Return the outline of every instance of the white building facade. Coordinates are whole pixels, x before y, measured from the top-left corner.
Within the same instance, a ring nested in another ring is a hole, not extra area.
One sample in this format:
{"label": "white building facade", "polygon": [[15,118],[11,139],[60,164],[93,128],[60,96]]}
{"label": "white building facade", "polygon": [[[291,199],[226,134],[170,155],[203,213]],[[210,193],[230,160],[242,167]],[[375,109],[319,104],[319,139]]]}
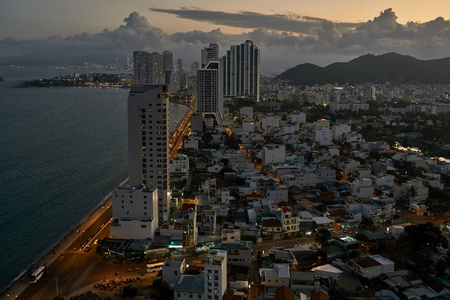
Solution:
{"label": "white building facade", "polygon": [[204,268],[205,276],[205,299],[209,299],[222,300],[222,299],[227,288],[227,252],[223,250],[210,250],[210,252],[206,255],[205,260]]}
{"label": "white building facade", "polygon": [[133,85],[130,91],[128,102],[128,141],[129,163],[129,186],[144,185],[151,189],[158,188],[158,214],[159,224],[161,224],[169,219],[170,209],[168,191],[170,190],[169,183],[169,157],[168,153],[169,141],[169,102],[167,85]]}
{"label": "white building facade", "polygon": [[140,186],[135,186],[131,187],[119,187],[115,189],[112,195],[113,213],[113,223],[111,224],[110,233],[112,237],[122,239],[152,239],[158,226],[158,193],[157,189],[151,189]]}

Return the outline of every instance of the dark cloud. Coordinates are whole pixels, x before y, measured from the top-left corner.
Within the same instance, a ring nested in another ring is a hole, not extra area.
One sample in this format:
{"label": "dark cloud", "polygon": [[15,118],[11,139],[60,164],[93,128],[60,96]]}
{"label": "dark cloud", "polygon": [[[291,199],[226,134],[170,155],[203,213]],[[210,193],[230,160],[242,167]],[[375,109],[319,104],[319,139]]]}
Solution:
{"label": "dark cloud", "polygon": [[[280,14],[269,15],[253,12],[245,11],[238,13],[232,13],[217,11],[210,11],[199,9],[190,8],[170,9],[150,8],[151,11],[173,14],[181,18],[212,23],[218,25],[222,25],[241,28],[263,28],[280,31],[287,31],[305,34],[310,34],[312,29],[324,21],[327,21],[324,19],[304,16]],[[343,28],[350,28],[358,25],[361,23],[338,23]]]}
{"label": "dark cloud", "polygon": [[[338,23],[316,18],[287,15],[268,16],[250,12],[234,14],[211,12],[223,23],[254,27],[240,34],[226,34],[220,28],[209,31],[193,31],[168,34],[150,24],[146,18],[134,12],[124,19],[124,24],[113,30],[106,29],[102,32],[92,34],[84,33],[65,37],[53,36],[47,38],[22,40],[11,38],[0,39],[0,52],[4,55],[16,55],[32,53],[39,57],[47,57],[60,60],[77,56],[87,60],[92,60],[96,57],[107,59],[113,55],[121,55],[131,57],[134,50],[158,51],[171,50],[176,58],[182,58],[187,66],[193,61],[200,61],[200,50],[209,43],[219,43],[221,55],[232,45],[241,43],[250,38],[261,50],[261,63],[263,69],[274,69],[278,70],[308,62],[324,65],[337,61],[345,61],[367,53],[381,54],[392,51],[425,59],[437,58],[449,56],[450,42],[450,21],[440,17],[425,23],[408,22],[407,24],[398,24],[396,15],[391,9],[387,9],[378,16],[362,24],[358,24],[351,28]],[[208,19],[204,11],[190,8],[181,10],[193,17],[194,11],[202,16],[204,21]],[[259,26],[268,20],[281,20],[269,26]],[[241,21],[243,15],[256,23]]]}

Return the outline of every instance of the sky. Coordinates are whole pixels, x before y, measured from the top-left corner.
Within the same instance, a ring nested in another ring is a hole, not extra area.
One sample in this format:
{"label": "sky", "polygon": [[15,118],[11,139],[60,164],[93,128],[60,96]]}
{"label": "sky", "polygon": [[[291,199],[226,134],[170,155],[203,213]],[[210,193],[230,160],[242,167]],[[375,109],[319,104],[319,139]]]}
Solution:
{"label": "sky", "polygon": [[368,53],[379,54],[395,52],[423,59],[432,59],[450,56],[450,1],[444,0],[390,0],[369,1],[365,0],[282,0],[272,1],[254,0],[238,1],[234,0],[222,1],[190,0],[186,1],[104,0],[0,0],[0,57],[21,55],[42,60],[54,59],[71,61],[75,59],[94,60],[109,57],[131,57],[134,50],[158,51],[171,50],[175,58],[182,58],[187,69],[193,61],[200,61],[200,50],[209,43],[219,43],[222,56],[231,45],[242,43],[250,39],[261,49],[261,67],[267,70],[282,70],[303,63],[312,63],[323,66],[338,61],[347,61]]}

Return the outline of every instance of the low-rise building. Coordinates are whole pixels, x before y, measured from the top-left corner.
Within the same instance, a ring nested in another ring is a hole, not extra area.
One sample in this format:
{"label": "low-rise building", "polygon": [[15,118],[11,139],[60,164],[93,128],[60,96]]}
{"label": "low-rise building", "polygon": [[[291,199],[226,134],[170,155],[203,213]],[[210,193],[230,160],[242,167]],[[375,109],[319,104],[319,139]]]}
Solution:
{"label": "low-rise building", "polygon": [[241,238],[241,229],[223,229],[221,233],[222,242],[239,241]]}
{"label": "low-rise building", "polygon": [[383,272],[383,266],[381,263],[374,259],[370,257],[364,257],[366,258],[356,259],[350,259],[348,263],[348,266],[354,270],[357,273],[363,277],[371,279],[380,276]]}
{"label": "low-rise building", "polygon": [[197,299],[203,300],[208,298],[205,297],[205,273],[202,272],[197,275],[185,275],[187,274],[182,275],[178,281],[174,286],[173,291],[174,289],[174,300]]}
{"label": "low-rise building", "polygon": [[185,268],[186,268],[185,263],[185,259],[183,258],[175,258],[171,260],[166,260],[162,268],[162,277],[165,282],[170,286],[178,282],[179,279],[184,272]]}
{"label": "low-rise building", "polygon": [[218,249],[227,251],[227,265],[229,266],[250,267],[252,259],[253,246],[251,241],[234,241],[232,242],[227,242],[218,244],[211,247],[211,249]]}
{"label": "low-rise building", "polygon": [[290,286],[290,264],[274,264],[272,268],[259,268],[259,272],[261,284],[265,285],[266,289],[269,287],[273,287]]}
{"label": "low-rise building", "polygon": [[112,236],[115,238],[124,239],[151,239],[153,238],[158,225],[158,189],[150,189],[144,186],[122,187],[116,188],[112,194],[113,220],[110,231]]}

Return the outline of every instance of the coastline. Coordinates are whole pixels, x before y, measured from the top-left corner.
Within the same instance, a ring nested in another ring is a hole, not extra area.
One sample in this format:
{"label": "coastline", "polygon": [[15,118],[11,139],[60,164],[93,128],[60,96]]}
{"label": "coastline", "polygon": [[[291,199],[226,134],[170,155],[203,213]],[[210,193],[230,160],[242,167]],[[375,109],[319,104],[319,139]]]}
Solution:
{"label": "coastline", "polygon": [[[110,221],[112,214],[112,190],[82,218],[79,222],[69,229],[67,233],[61,235],[56,243],[50,246],[34,259],[22,272],[0,291],[0,299],[9,299],[16,298],[28,288],[29,284],[28,275],[34,270],[43,265],[47,267],[51,266],[61,255],[64,252],[72,250],[73,245],[80,241],[81,243],[80,232],[88,231],[87,228],[93,231],[91,227],[95,222],[106,216],[106,212],[111,209],[110,213],[107,217],[108,222],[104,223],[101,228]],[[171,102],[186,107],[186,111],[183,115],[185,116],[178,121],[176,127],[172,130],[171,134],[175,132],[177,127],[179,127],[189,112],[190,105],[182,102],[172,100]],[[122,186],[128,183],[128,177],[115,186]],[[88,239],[92,240],[93,236]],[[103,210],[105,206],[107,210]],[[87,243],[82,244],[86,245]]]}
{"label": "coastline", "polygon": [[[62,236],[60,240],[46,250],[38,257],[18,276],[2,291],[0,293],[0,300],[14,298],[21,294],[28,286],[28,280],[27,275],[34,269],[43,265],[47,267],[51,265],[62,253],[68,250],[70,246],[78,239],[78,232],[87,229],[96,221],[104,215],[103,209],[105,206],[109,208],[112,207],[112,198],[111,198],[113,191],[110,191],[103,199],[75,226],[66,234]],[[124,186],[128,181],[128,177],[120,182],[119,186]],[[107,218],[108,223],[112,215]]]}

